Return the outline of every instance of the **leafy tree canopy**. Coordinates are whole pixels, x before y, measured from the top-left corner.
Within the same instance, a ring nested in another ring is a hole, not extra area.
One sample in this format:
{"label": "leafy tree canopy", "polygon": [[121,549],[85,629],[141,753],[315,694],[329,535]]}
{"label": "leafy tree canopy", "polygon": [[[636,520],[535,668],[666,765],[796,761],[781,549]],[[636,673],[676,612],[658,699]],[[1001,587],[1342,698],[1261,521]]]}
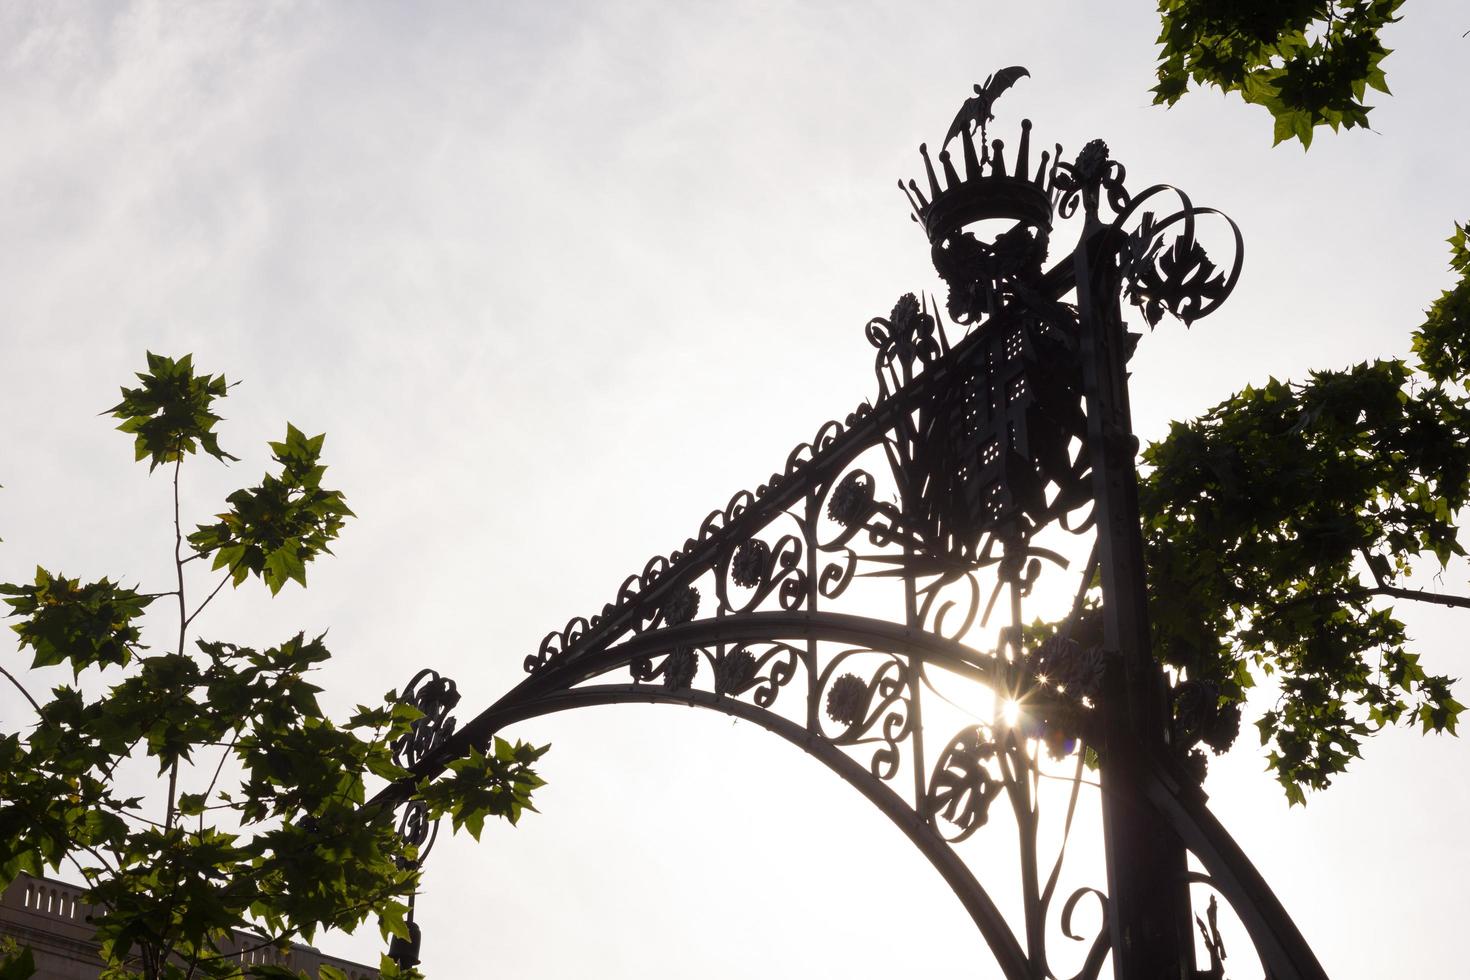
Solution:
{"label": "leafy tree canopy", "polygon": [[1238,703],[1261,674],[1277,678],[1282,697],[1257,723],[1270,765],[1293,801],[1302,802],[1304,788],[1322,788],[1358,754],[1362,738],[1390,723],[1418,722],[1425,731],[1454,732],[1462,706],[1451,694],[1451,678],[1425,672],[1391,603],[1428,602],[1470,608],[1470,598],[1410,587],[1410,573],[1466,555],[1456,522],[1470,500],[1470,402],[1459,383],[1470,337],[1470,276],[1463,269],[1460,283],[1437,302],[1415,338],[1419,364],[1383,360],[1312,374],[1303,382],[1271,381],[1238,393],[1195,420],[1174,423],[1166,438],[1146,448],[1139,503],[1144,514],[1156,650],[1166,663],[1216,685],[1225,703]]}
{"label": "leafy tree canopy", "polygon": [[1309,147],[1316,127],[1367,127],[1370,108],[1364,101],[1368,88],[1389,93],[1381,63],[1390,52],[1381,42],[1382,29],[1395,21],[1403,0],[1160,0],[1158,7],[1162,21],[1157,85],[1153,90],[1156,104],[1174,105],[1191,85],[1212,85],[1268,110],[1275,120],[1274,141],[1297,139]]}
{"label": "leafy tree canopy", "polygon": [[[1412,579],[1466,555],[1457,524],[1470,499],[1470,404],[1464,389],[1470,370],[1470,254],[1464,225],[1456,224],[1449,242],[1454,285],[1433,302],[1413,337],[1413,361],[1380,360],[1245,389],[1192,421],[1174,423],[1165,439],[1146,448],[1139,502],[1144,513],[1156,651],[1166,664],[1214,685],[1224,708],[1243,702],[1246,690],[1269,677],[1279,685],[1279,700],[1256,724],[1270,766],[1293,803],[1305,801],[1305,790],[1323,788],[1359,754],[1363,739],[1389,724],[1416,724],[1425,731],[1454,733],[1464,706],[1451,695],[1452,677],[1427,673],[1396,610],[1416,602],[1470,608],[1470,597],[1422,588]],[[1155,102],[1173,105],[1192,83],[1218,86],[1272,112],[1277,143],[1294,138],[1309,147],[1315,128],[1367,126],[1366,89],[1387,92],[1380,31],[1396,19],[1402,0],[1347,2],[1161,0],[1161,51]]]}
{"label": "leafy tree canopy", "polygon": [[[31,670],[64,665],[73,675],[41,701],[15,671],[0,670],[35,709],[31,725],[0,732],[0,888],[22,871],[39,874],[68,865],[87,882],[86,901],[102,909],[96,924],[106,977],[181,980],[194,977],[297,976],[279,966],[242,965],[228,949],[234,931],[251,931],[277,947],[325,928],[352,929],[374,916],[385,934],[408,938],[407,900],[418,884],[414,848],[400,837],[392,811],[363,809],[369,780],[413,780],[394,760],[393,743],[411,732],[421,714],[388,691],[382,703],[335,722],[323,712],[309,676],[331,657],[322,636],[295,635],[263,650],[192,636],[192,627],[225,585],[258,578],[274,595],[291,580],[305,586],[305,566],[325,553],[351,514],[340,491],[324,488],[323,441],[288,424],[284,440],[269,445],[280,472],[229,495],[226,510],[188,536],[180,530],[178,494],[182,462],[199,449],[221,461],[236,459],[218,446],[214,405],[230,388],[223,377],[197,374],[188,355],[177,359],[148,354],[148,369],[112,410],[150,468],[173,464],[175,588],[147,593],[104,577],[89,582],[37,567],[32,583],[0,585]],[[488,816],[517,821],[541,781],[531,767],[545,749],[498,740],[452,765],[449,777],[415,789],[433,819],[446,814],[477,837]],[[161,599],[177,609],[166,652],[151,653],[142,643],[143,614]],[[131,796],[114,776],[124,759],[151,759],[161,780],[157,791]],[[0,953],[0,977],[28,977],[35,967],[28,949]],[[383,958],[384,977],[418,975]],[[193,588],[204,573],[217,577],[210,590]]]}

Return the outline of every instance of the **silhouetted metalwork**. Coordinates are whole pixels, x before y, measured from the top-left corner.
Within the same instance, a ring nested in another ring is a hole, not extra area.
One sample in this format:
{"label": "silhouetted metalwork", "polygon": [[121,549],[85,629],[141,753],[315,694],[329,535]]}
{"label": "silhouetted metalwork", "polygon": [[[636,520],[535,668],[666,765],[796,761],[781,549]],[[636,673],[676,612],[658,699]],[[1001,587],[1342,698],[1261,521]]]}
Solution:
{"label": "silhouetted metalwork", "polygon": [[966,133],[972,136],[978,131],[984,145],[987,123],[993,119],[993,104],[1000,95],[1022,77],[1029,77],[1029,71],[1023,67],[1014,66],[1000,70],[983,82],[974,86],[975,95],[964,103],[947,133],[944,143],[945,147],[958,135]]}
{"label": "silhouetted metalwork", "polygon": [[[911,293],[866,325],[878,385],[874,398],[822,427],[757,488],[738,492],[675,551],[650,558],[600,611],[552,631],[523,663],[529,677],[457,732],[449,724],[414,742],[413,770],[425,778],[515,721],[587,705],[630,702],[696,705],[748,720],[790,740],[834,770],[894,820],[955,890],[1010,980],[1097,977],[1110,955],[1117,978],[1222,977],[1225,955],[1215,894],[1243,924],[1266,971],[1279,980],[1323,977],[1322,969],[1268,888],[1204,805],[1201,743],[1222,751],[1239,731],[1239,714],[1220,710],[1215,689],[1188,677],[1167,677],[1150,653],[1126,364],[1140,336],[1124,328],[1123,298],[1153,327],[1168,313],[1188,324],[1213,312],[1228,297],[1241,271],[1242,238],[1231,220],[1162,184],[1131,194],[1123,167],[1097,139],[1067,161],[1059,144],[1034,155],[1031,121],[1023,120],[1013,149],[986,133],[996,98],[1027,71],[1008,67],[975,88],[935,158],[921,145],[923,178],[900,183],[948,292],[943,303]],[[1022,909],[1019,935],[954,846],[994,827],[1002,810],[1016,824]],[[1107,880],[1063,886],[1066,851],[1090,759],[1100,775]],[[1061,836],[1049,858],[1039,837],[1044,776],[1067,787]],[[1038,584],[1044,570],[1070,579],[1046,625],[1037,625]],[[1206,253],[1199,231],[1212,220],[1231,258],[1220,265]],[[1073,965],[1059,974],[1049,933],[1059,929]],[[1052,242],[1071,226],[1077,242],[1048,268]],[[1190,888],[1213,890],[1204,918],[1195,914]],[[958,691],[990,691],[979,709],[957,704]],[[1092,907],[1097,926],[1087,935],[1075,929],[1078,910]],[[380,803],[407,798],[407,784],[385,790]]]}
{"label": "silhouetted metalwork", "polygon": [[[457,721],[449,715],[461,698],[454,681],[426,668],[418,672],[410,681],[399,698],[399,703],[413,707],[420,714],[410,725],[410,729],[392,744],[392,758],[395,765],[411,769],[420,765],[454,733]],[[437,837],[437,820],[430,820],[426,803],[420,799],[412,799],[402,804],[398,830],[402,839],[415,848],[415,856],[406,867],[421,868]],[[407,939],[395,936],[390,944],[389,956],[402,968],[414,967],[420,962],[421,930],[415,919],[415,896],[410,896],[406,923],[409,934]]]}

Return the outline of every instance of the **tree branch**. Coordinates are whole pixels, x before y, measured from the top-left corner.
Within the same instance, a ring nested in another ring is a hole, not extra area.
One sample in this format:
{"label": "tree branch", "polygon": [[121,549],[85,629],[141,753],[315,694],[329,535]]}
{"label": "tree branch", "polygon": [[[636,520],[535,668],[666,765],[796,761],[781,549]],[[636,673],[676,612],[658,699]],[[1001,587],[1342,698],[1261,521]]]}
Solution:
{"label": "tree branch", "polygon": [[185,628],[198,616],[209,603],[231,579],[233,575],[233,569],[230,569],[205,600],[185,619],[183,624]]}
{"label": "tree branch", "polygon": [[1366,595],[1380,595],[1425,602],[1457,608],[1470,608],[1470,597],[1463,597],[1421,589],[1408,589],[1392,585],[1387,582],[1381,569],[1387,566],[1386,559],[1373,555],[1365,548],[1359,550],[1376,584],[1376,588],[1366,591]]}
{"label": "tree branch", "polygon": [[1363,594],[1371,596],[1379,595],[1425,602],[1458,608],[1470,608],[1470,597],[1433,592],[1421,589],[1411,589],[1381,585],[1377,588],[1365,590]]}
{"label": "tree branch", "polygon": [[1398,598],[1435,604],[1457,608],[1470,608],[1470,597],[1383,585],[1373,587],[1363,586],[1342,591],[1304,592],[1278,600],[1262,600],[1256,604],[1265,611],[1283,610],[1303,603],[1356,601],[1380,596]]}
{"label": "tree branch", "polygon": [[[183,657],[188,621],[184,582],[182,552],[182,536],[180,524],[179,481],[183,452],[179,451],[176,459],[172,482],[173,498],[173,520],[175,533],[174,554],[176,573],[179,622],[177,654]],[[176,757],[170,767],[165,825],[166,830],[172,827],[175,818],[178,762]]]}
{"label": "tree branch", "polygon": [[[106,858],[91,846],[77,842],[76,846],[80,847],[101,863],[104,869],[114,875],[118,875],[118,870],[108,862]],[[68,852],[67,857],[90,882],[90,878],[72,853]]]}
{"label": "tree branch", "polygon": [[110,779],[118,764],[125,759],[129,758],[132,752],[142,740],[144,736],[141,735],[133,740],[124,752],[118,755],[114,756],[110,764],[106,769],[104,774],[104,778]]}
{"label": "tree branch", "polygon": [[289,937],[298,932],[298,928],[290,928],[274,938],[263,938],[261,942],[255,945],[242,947],[230,953],[217,952],[213,955],[204,955],[200,959],[209,960],[231,958],[266,948],[277,947],[281,943],[287,941]]}
{"label": "tree branch", "polygon": [[131,808],[118,804],[98,800],[95,805],[109,809],[121,817],[137,821],[159,829],[164,829],[164,825],[156,821],[141,815],[136,808]]}
{"label": "tree branch", "polygon": [[0,673],[14,685],[32,706],[41,720],[45,722],[41,707],[24,686],[8,671],[0,666]]}
{"label": "tree branch", "polygon": [[[237,729],[228,745],[222,752],[215,771],[202,797],[206,802],[213,791],[222,771],[223,766],[240,735],[240,730]],[[204,811],[210,808],[206,805],[201,810],[199,817],[199,832],[202,836],[204,824]]]}

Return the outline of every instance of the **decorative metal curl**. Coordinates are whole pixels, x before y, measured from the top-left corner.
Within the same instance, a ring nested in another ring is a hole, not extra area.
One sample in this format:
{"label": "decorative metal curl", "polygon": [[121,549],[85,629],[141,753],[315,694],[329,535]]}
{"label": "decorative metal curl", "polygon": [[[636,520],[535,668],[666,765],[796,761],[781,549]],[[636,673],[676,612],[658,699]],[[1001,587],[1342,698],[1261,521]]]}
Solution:
{"label": "decorative metal curl", "polygon": [[849,548],[842,548],[836,559],[824,563],[818,576],[818,592],[821,597],[828,600],[837,598],[844,592],[855,576],[858,560],[857,554]]}
{"label": "decorative metal curl", "polygon": [[879,382],[879,396],[880,401],[912,380],[916,361],[920,365],[931,365],[949,350],[949,343],[942,323],[930,311],[927,296],[922,302],[912,293],[905,293],[897,302],[888,319],[876,317],[868,322],[865,332],[869,341],[878,351],[875,360],[875,372]]}
{"label": "decorative metal curl", "polygon": [[[770,642],[761,645],[743,644],[717,654],[713,660],[714,690],[717,695],[737,697],[750,693],[753,704],[766,709],[773,705],[780,690],[790,683],[804,658],[803,651],[789,644],[778,642]],[[765,650],[756,653],[758,646],[764,646]]]}
{"label": "decorative metal curl", "polygon": [[404,805],[398,824],[398,834],[403,841],[417,849],[417,858],[412,862],[415,866],[420,865],[427,856],[437,836],[437,820],[429,820],[427,806],[423,800],[414,800]]}
{"label": "decorative metal curl", "polygon": [[807,592],[807,577],[802,566],[805,550],[802,538],[791,533],[778,538],[773,547],[760,537],[748,538],[732,549],[727,549],[715,566],[715,588],[719,614],[746,612],[758,607],[777,589],[782,608],[790,610],[799,607]]}
{"label": "decorative metal curl", "polygon": [[659,681],[671,691],[686,692],[694,690],[694,682],[704,676],[700,670],[701,660],[709,663],[713,693],[720,696],[741,697],[749,694],[752,702],[763,709],[771,707],[782,689],[790,683],[804,659],[804,652],[791,644],[773,641],[746,643],[716,652],[689,646],[678,646],[659,659],[657,654],[635,657],[629,662],[629,671],[636,683],[647,684]]}
{"label": "decorative metal curl", "polygon": [[926,789],[924,811],[932,815],[937,815],[959,828],[956,833],[943,835],[952,843],[958,843],[968,838],[987,822],[990,804],[1002,791],[1003,783],[992,776],[985,763],[995,755],[996,747],[993,742],[982,738],[979,727],[970,726],[956,735],[940,755]]}
{"label": "decorative metal curl", "polygon": [[529,673],[556,659],[576,646],[581,637],[591,629],[591,625],[587,619],[580,617],[573,617],[562,630],[549,632],[543,639],[536,654],[525,658],[524,669]]}
{"label": "decorative metal curl", "polygon": [[[456,720],[449,714],[461,699],[455,682],[431,669],[424,669],[413,677],[398,700],[400,704],[410,705],[422,714],[410,724],[409,731],[399,736],[391,745],[394,764],[411,769],[446,741],[455,732]],[[399,821],[398,830],[401,839],[417,849],[417,857],[412,863],[416,868],[422,864],[437,837],[437,822],[429,819],[426,804],[421,800],[412,800],[405,805]]]}
{"label": "decorative metal curl", "polygon": [[[976,574],[966,573],[956,577],[944,575],[916,591],[922,598],[917,617],[919,623],[926,626],[930,631],[950,639],[962,639],[969,631],[981,610],[981,590]],[[940,599],[947,586],[959,581],[968,587],[959,601],[950,598]],[[952,615],[957,609],[962,611],[958,625],[947,629],[947,625],[953,623]]]}
{"label": "decorative metal curl", "polygon": [[[899,744],[909,738],[913,731],[913,694],[910,665],[900,657],[871,650],[855,649],[841,652],[829,661],[818,680],[817,690],[826,693],[827,716],[842,728],[835,736],[826,736],[834,745],[849,746],[877,741],[882,743],[871,755],[869,769],[876,778],[887,781],[897,773],[901,759]],[[884,659],[867,677],[842,669],[853,657],[870,657],[877,654]]]}
{"label": "decorative metal curl", "polygon": [[398,737],[392,744],[392,756],[394,763],[405,768],[413,767],[453,734],[457,722],[448,714],[459,703],[460,695],[454,681],[427,667],[418,672],[405,688],[398,700],[400,704],[410,705],[422,714],[411,723],[409,731]]}
{"label": "decorative metal curl", "polygon": [[[1130,201],[1113,222],[1111,231],[1124,237],[1119,247],[1119,270],[1125,282],[1125,295],[1140,309],[1150,326],[1156,326],[1166,312],[1183,321],[1187,326],[1215,311],[1229,296],[1238,281],[1243,262],[1244,246],[1240,229],[1229,216],[1213,208],[1194,206],[1186,192],[1162,183],[1149,188]],[[1234,248],[1228,272],[1222,272],[1196,238],[1196,218],[1216,214],[1230,226]],[[1152,211],[1139,211],[1144,203],[1166,192],[1177,196],[1180,207],[1159,220]],[[1124,232],[1124,228],[1134,215],[1141,215],[1137,229]],[[1171,241],[1164,233],[1177,225],[1181,226]]]}
{"label": "decorative metal curl", "polygon": [[[849,546],[866,533],[868,543],[881,548],[899,540],[913,540],[913,532],[905,525],[899,508],[877,496],[877,482],[872,473],[861,467],[853,467],[845,472],[840,479],[814,489],[811,499],[811,511],[817,525],[817,548],[823,552],[840,553],[851,550]],[[824,537],[823,532],[833,532],[830,537]]]}
{"label": "decorative metal curl", "polygon": [[1083,965],[1071,980],[1095,980],[1110,949],[1110,904],[1107,896],[1096,888],[1082,887],[1073,891],[1062,907],[1060,920],[1063,936],[1077,942],[1086,941],[1088,937],[1074,932],[1072,919],[1077,905],[1083,897],[1091,896],[1097,899],[1102,913],[1102,919]]}
{"label": "decorative metal curl", "polygon": [[648,683],[662,678],[663,685],[674,691],[686,691],[691,690],[699,670],[700,654],[695,648],[688,646],[677,646],[665,656],[661,662],[655,666],[652,657],[636,657],[629,663],[629,671],[634,680],[640,683]]}
{"label": "decorative metal curl", "polygon": [[[427,667],[413,676],[397,702],[412,706],[421,714],[392,744],[392,757],[395,764],[412,769],[453,735],[457,723],[450,713],[460,700],[456,682]],[[403,807],[398,826],[399,837],[415,850],[412,859],[399,859],[403,867],[421,868],[437,838],[437,820],[430,820],[427,805],[422,799],[410,799]],[[400,968],[407,969],[420,963],[421,931],[414,919],[416,895],[409,895],[406,924],[409,938],[394,937],[387,954]]]}
{"label": "decorative metal curl", "polygon": [[1119,161],[1110,159],[1108,146],[1102,139],[1094,139],[1086,144],[1072,163],[1056,163],[1053,186],[1061,195],[1057,205],[1057,214],[1064,219],[1073,217],[1080,202],[1087,216],[1092,219],[1097,216],[1102,192],[1106,191],[1107,200],[1114,213],[1120,213],[1129,206],[1130,197],[1124,185],[1126,170]]}

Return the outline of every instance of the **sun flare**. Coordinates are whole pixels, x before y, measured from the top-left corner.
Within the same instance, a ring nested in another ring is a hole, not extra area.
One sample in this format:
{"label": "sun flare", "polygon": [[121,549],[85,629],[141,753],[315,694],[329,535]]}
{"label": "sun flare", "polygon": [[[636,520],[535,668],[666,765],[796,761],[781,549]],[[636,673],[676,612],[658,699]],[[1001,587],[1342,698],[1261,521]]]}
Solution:
{"label": "sun flare", "polygon": [[1007,726],[1014,727],[1018,722],[1020,718],[1021,710],[1020,704],[1011,698],[1003,702],[1001,709],[1002,719]]}

